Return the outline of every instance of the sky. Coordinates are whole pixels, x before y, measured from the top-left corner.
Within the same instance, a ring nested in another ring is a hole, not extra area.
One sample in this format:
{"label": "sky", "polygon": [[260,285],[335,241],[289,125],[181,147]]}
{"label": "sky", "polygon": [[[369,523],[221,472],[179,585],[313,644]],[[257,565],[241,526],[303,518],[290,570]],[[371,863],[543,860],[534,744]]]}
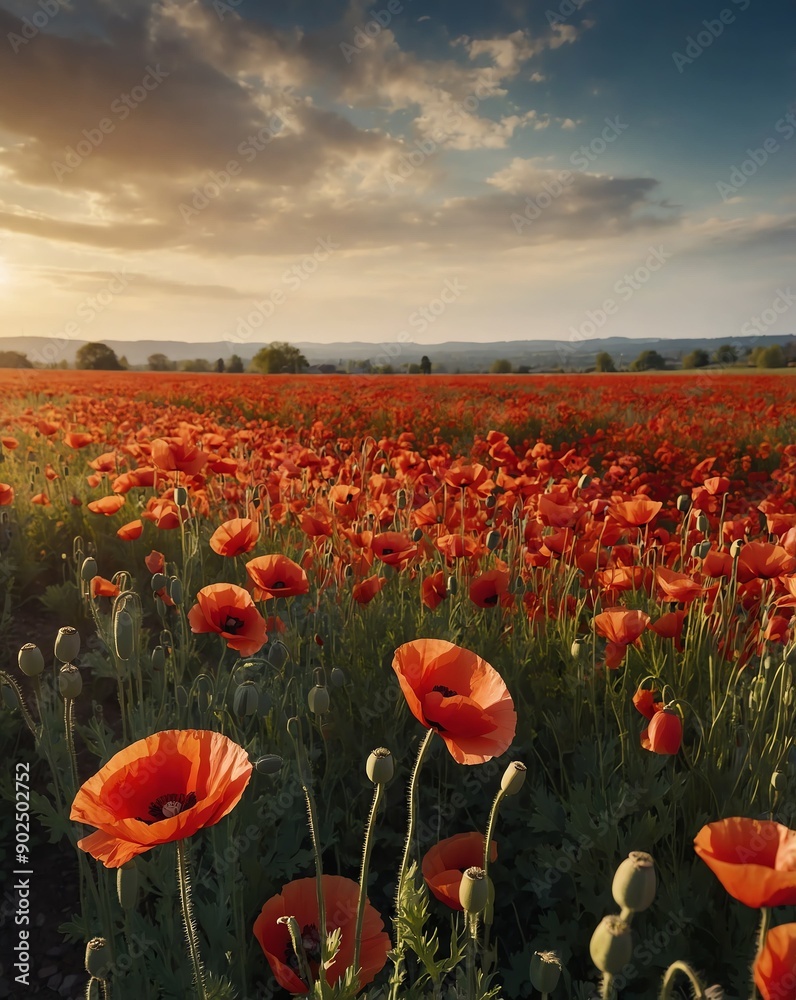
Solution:
{"label": "sky", "polygon": [[791,292],[796,254],[796,42],[791,0],[672,0],[656,5],[630,0],[377,0],[373,3],[252,0],[0,0],[0,314],[3,335],[87,340],[288,341],[440,342],[542,339],[572,342],[593,337],[734,337],[743,332],[796,333],[796,298]]}

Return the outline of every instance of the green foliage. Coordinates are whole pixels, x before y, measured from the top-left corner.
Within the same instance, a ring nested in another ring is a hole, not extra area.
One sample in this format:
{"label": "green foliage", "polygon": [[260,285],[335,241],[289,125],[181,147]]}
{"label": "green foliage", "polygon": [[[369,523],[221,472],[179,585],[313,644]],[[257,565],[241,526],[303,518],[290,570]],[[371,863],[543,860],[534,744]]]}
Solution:
{"label": "green foliage", "polygon": [[772,345],[765,347],[760,347],[756,348],[751,352],[749,360],[751,364],[759,368],[767,369],[774,368],[781,368],[786,366],[787,360],[783,348],[779,345]]}
{"label": "green foliage", "polygon": [[15,351],[8,351],[2,350],[0,353],[0,368],[22,368],[29,369],[34,367],[28,358],[26,354]]}
{"label": "green foliage", "polygon": [[616,371],[615,363],[611,355],[607,351],[602,351],[597,354],[595,362],[595,369],[597,372],[610,373]]}
{"label": "green foliage", "polygon": [[148,357],[147,362],[149,370],[154,371],[174,371],[178,368],[176,362],[172,361],[163,353],[154,353]]}
{"label": "green foliage", "polygon": [[731,345],[724,345],[720,346],[714,353],[713,360],[718,364],[722,366],[727,366],[735,364],[738,359],[738,351]]}
{"label": "green foliage", "polygon": [[112,349],[103,343],[87,343],[81,346],[76,353],[76,368],[86,370],[121,370],[121,366],[116,354]]}
{"label": "green foliage", "polygon": [[630,371],[663,370],[666,366],[666,361],[656,350],[646,349],[640,353],[630,366]]}
{"label": "green foliage", "polygon": [[684,356],[682,360],[682,367],[685,369],[692,369],[706,367],[710,362],[710,357],[707,351],[700,349],[695,349]]}
{"label": "green foliage", "polygon": [[503,358],[505,359],[497,359],[491,363],[489,371],[494,374],[506,374],[512,372],[512,365],[510,360]]}
{"label": "green foliage", "polygon": [[299,373],[308,366],[308,362],[299,349],[285,342],[274,342],[257,352],[250,365],[250,369],[265,374],[272,374]]}

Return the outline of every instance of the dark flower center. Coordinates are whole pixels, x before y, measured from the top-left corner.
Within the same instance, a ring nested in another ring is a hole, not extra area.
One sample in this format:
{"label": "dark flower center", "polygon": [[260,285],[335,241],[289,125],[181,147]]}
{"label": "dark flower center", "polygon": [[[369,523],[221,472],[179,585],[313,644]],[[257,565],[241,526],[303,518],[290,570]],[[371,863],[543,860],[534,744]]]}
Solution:
{"label": "dark flower center", "polygon": [[226,618],[226,620],[223,627],[225,631],[234,634],[244,625],[244,621],[241,619],[231,615]]}
{"label": "dark flower center", "polygon": [[286,587],[286,585],[283,581],[279,580],[271,584],[269,589],[282,589]]}
{"label": "dark flower center", "polygon": [[443,685],[438,685],[431,689],[435,692],[441,693],[444,697],[448,698],[456,696],[459,693]]}
{"label": "dark flower center", "polygon": [[393,554],[394,550],[391,548],[385,547],[383,550],[383,555],[388,555]]}
{"label": "dark flower center", "polygon": [[498,595],[496,593],[482,599],[484,604],[490,606],[496,606],[498,599]]}
{"label": "dark flower center", "polygon": [[195,805],[197,800],[195,793],[172,793],[161,796],[152,802],[148,811],[153,820],[141,820],[147,823],[156,822],[173,817]]}

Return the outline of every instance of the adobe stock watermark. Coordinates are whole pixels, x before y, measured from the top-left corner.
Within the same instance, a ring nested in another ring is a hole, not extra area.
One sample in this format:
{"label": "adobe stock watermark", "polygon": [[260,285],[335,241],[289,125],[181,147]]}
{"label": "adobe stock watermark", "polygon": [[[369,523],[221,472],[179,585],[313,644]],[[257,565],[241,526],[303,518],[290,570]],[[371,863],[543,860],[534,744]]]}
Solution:
{"label": "adobe stock watermark", "polygon": [[[773,136],[768,136],[760,147],[746,149],[747,158],[739,164],[731,167],[728,181],[717,180],[716,186],[719,193],[725,203],[731,200],[737,193],[761,168],[767,164],[770,158],[782,149],[781,143]],[[790,109],[787,114],[776,121],[773,126],[774,132],[783,137],[782,142],[789,142],[796,133],[796,115],[794,109]]]}
{"label": "adobe stock watermark", "polygon": [[[703,20],[701,29],[694,35],[687,36],[685,43],[685,53],[677,51],[672,53],[672,58],[679,73],[683,73],[686,66],[690,65],[724,33],[725,27],[735,22],[737,15],[735,10],[730,7],[726,7],[720,11],[716,18]],[[732,4],[740,11],[746,11],[751,4],[751,0],[731,0]]]}
{"label": "adobe stock watermark", "polygon": [[319,268],[323,263],[327,262],[334,253],[341,249],[341,245],[328,237],[318,237],[313,250],[283,272],[281,279],[282,284],[286,290],[275,288],[264,298],[253,303],[254,308],[245,315],[239,316],[233,333],[227,333],[223,338],[226,343],[233,345],[248,343],[267,320],[271,319],[278,308],[284,304]]}
{"label": "adobe stock watermark", "polygon": [[355,26],[353,34],[353,44],[346,42],[341,42],[339,47],[347,63],[351,63],[353,58],[360,53],[383,31],[389,26],[395,16],[402,14],[405,8],[401,0],[388,0],[385,9],[369,10],[369,20]]}
{"label": "adobe stock watermark", "polygon": [[24,46],[28,45],[50,22],[61,10],[68,8],[68,0],[38,0],[36,6],[39,8],[21,18],[22,27],[19,33],[9,31],[7,38],[12,49],[15,54]]}
{"label": "adobe stock watermark", "polygon": [[588,0],[562,0],[556,11],[550,10],[546,10],[546,17],[549,25],[552,27],[556,25],[565,23],[572,15],[578,11],[590,1]]}
{"label": "adobe stock watermark", "polygon": [[789,311],[796,302],[796,296],[789,285],[786,289],[777,289],[775,297],[759,316],[753,316],[741,326],[741,334],[745,336],[755,336],[764,334],[779,321],[780,317]]}
{"label": "adobe stock watermark", "polygon": [[236,13],[238,8],[242,5],[243,0],[213,0],[212,6],[219,20],[223,21],[228,14],[232,13]]}
{"label": "adobe stock watermark", "polygon": [[[543,183],[543,190],[533,196],[527,196],[523,213],[511,213],[511,221],[518,234],[531,224],[569,187],[574,183],[577,173],[567,169],[559,171],[556,177]],[[587,144],[582,145],[570,155],[569,161],[577,170],[584,171],[599,158],[616,139],[629,128],[629,124],[620,122],[619,117],[612,119],[605,117],[606,127]]]}
{"label": "adobe stock watermark", "polygon": [[54,160],[51,164],[57,180],[61,181],[65,175],[71,174],[75,170],[104,142],[105,138],[116,130],[118,123],[124,121],[170,76],[170,72],[162,69],[159,63],[155,67],[147,66],[145,74],[140,83],[127,92],[121,94],[110,103],[109,110],[113,117],[105,116],[97,123],[96,127],[82,130],[82,138],[64,149],[64,161]]}
{"label": "adobe stock watermark", "polygon": [[[188,224],[225,191],[236,177],[242,175],[243,167],[241,161],[233,158],[229,160],[221,170],[213,170],[208,173],[206,182],[192,188],[190,202],[180,202],[179,211],[184,223]],[[296,114],[289,105],[274,114],[260,130],[242,140],[236,149],[244,164],[250,164],[290,123]]]}

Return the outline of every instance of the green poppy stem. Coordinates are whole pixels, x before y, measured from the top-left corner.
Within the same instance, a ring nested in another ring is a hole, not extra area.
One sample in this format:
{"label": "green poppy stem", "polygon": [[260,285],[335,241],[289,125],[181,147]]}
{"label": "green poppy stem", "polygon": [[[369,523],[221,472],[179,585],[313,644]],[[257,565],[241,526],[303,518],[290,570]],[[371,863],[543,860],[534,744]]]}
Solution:
{"label": "green poppy stem", "polygon": [[606,972],[603,975],[601,984],[600,995],[601,1000],[611,1000],[614,996],[614,976]]}
{"label": "green poppy stem", "polygon": [[355,949],[353,965],[355,971],[359,976],[360,968],[361,941],[365,907],[367,900],[367,879],[373,843],[373,834],[376,816],[384,794],[384,784],[379,782],[375,784],[373,801],[366,829],[360,878],[359,894],[355,935]]}
{"label": "green poppy stem", "polygon": [[184,840],[178,840],[176,845],[177,849],[177,875],[179,887],[182,913],[188,947],[193,968],[194,980],[200,1000],[207,1000],[207,992],[204,969],[200,953],[198,935],[193,910],[191,894],[191,885],[188,861]]}
{"label": "green poppy stem", "polygon": [[694,990],[695,1000],[704,1000],[706,994],[705,989],[694,971],[684,962],[680,961],[676,961],[669,966],[664,975],[660,996],[660,1000],[669,1000],[673,996],[674,986],[674,982],[679,972],[688,978]]}

